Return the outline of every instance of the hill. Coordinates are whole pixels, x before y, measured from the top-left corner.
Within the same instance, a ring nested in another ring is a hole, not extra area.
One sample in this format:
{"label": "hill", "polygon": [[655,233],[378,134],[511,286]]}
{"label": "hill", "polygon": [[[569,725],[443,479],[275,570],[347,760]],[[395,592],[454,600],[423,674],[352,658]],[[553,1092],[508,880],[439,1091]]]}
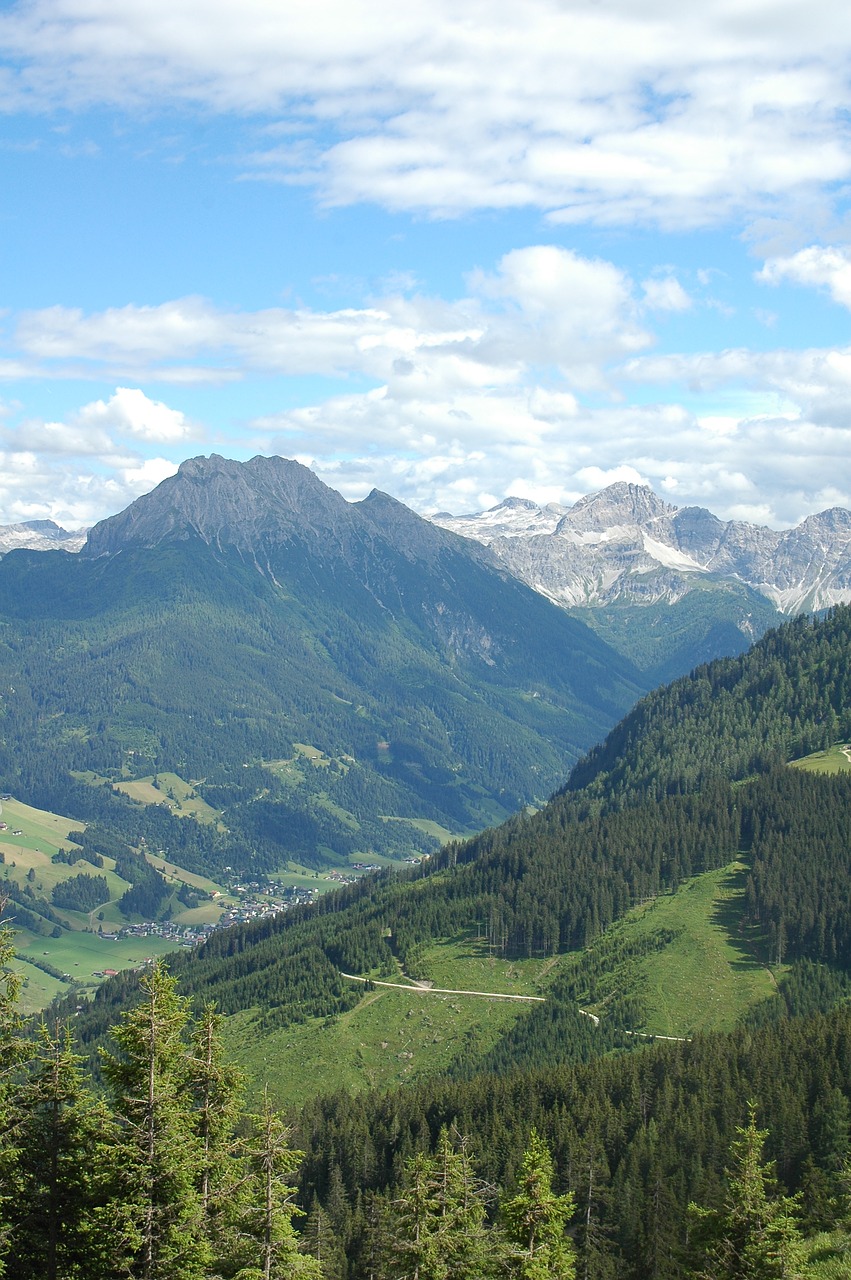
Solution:
{"label": "hill", "polygon": [[[487,550],[433,526],[382,493],[351,505],[296,462],[264,457],[242,464],[214,457],[191,460],[153,492],[91,530],[82,553],[12,551],[0,561],[0,689],[4,725],[0,777],[7,791],[46,807],[111,824],[128,842],[166,848],[180,864],[203,872],[226,866],[278,870],[291,860],[313,866],[418,854],[437,848],[436,829],[462,833],[478,829],[529,802],[540,803],[564,779],[571,763],[633,703],[642,689],[636,671],[582,625],[503,572]],[[114,788],[167,773],[178,775],[220,820],[206,825],[117,793]]]}
{"label": "hill", "polygon": [[[176,958],[172,972],[199,1007],[212,998],[225,1016],[224,1041],[252,1073],[252,1087],[299,1106],[296,1131],[306,1152],[302,1199],[327,1215],[355,1278],[368,1274],[379,1227],[401,1201],[413,1155],[435,1149],[443,1125],[474,1148],[477,1176],[504,1189],[519,1166],[531,1126],[547,1138],[563,1183],[578,1196],[574,1231],[590,1276],[674,1280],[692,1273],[695,1235],[687,1204],[722,1205],[732,1183],[723,1172],[752,1100],[770,1126],[768,1152],[810,1235],[808,1276],[840,1277],[848,1259],[843,1173],[849,1158],[851,1027],[851,773],[833,768],[829,734],[843,730],[850,610],[841,607],[821,621],[793,623],[767,636],[744,658],[715,664],[646,698],[539,813],[522,813],[469,841],[452,843],[415,869],[380,873],[278,918],[215,935],[196,952]],[[91,1050],[134,996],[134,978],[107,982],[75,1022],[84,1044]],[[513,1007],[473,992],[544,997]]]}
{"label": "hill", "polygon": [[[772,1007],[777,983],[813,983],[816,1007],[841,997],[851,958],[851,776],[789,769],[780,744],[825,731],[822,721],[844,670],[851,610],[840,609],[819,623],[796,622],[767,637],[745,658],[727,661],[648,697],[616,732],[626,744],[613,773],[593,767],[601,752],[591,754],[566,789],[535,814],[523,813],[465,843],[454,842],[411,871],[372,876],[314,905],[246,929],[214,936],[197,952],[174,961],[181,987],[202,1001],[211,997],[233,1022],[232,1044],[254,1072],[290,1098],[316,1077],[350,1086],[437,1071],[508,1070],[593,1057],[614,1047],[629,1048],[651,1033],[680,1036],[727,1025],[756,1006]],[[547,979],[545,1004],[496,1013],[456,1000],[457,1016],[420,1026],[420,997],[407,997],[405,1019],[416,1043],[398,1050],[400,997],[380,998],[342,975],[394,982],[433,981],[446,988],[496,991],[525,965],[530,982]],[[81,1029],[95,1040],[129,994],[125,983],[103,988]],[[347,1028],[360,1038],[364,1070],[355,1072],[342,1047],[352,1040]],[[822,966],[838,979],[822,988],[805,965]],[[719,691],[699,715],[704,684]],[[758,719],[752,740],[741,728],[750,715]],[[575,782],[582,769],[591,775],[585,789]],[[784,664],[796,681],[778,679]]]}

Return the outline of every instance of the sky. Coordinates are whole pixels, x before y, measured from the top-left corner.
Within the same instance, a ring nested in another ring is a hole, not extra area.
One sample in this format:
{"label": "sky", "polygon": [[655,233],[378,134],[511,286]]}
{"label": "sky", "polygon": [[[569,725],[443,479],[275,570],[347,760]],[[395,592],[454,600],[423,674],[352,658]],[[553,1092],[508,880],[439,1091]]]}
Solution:
{"label": "sky", "polygon": [[780,528],[851,498],[851,8],[820,0],[493,0],[0,0],[0,524],[47,518],[74,529],[115,513],[198,454],[294,456],[352,501],[379,487],[422,513],[479,511],[511,495],[568,504],[619,479],[648,484],[669,501]]}

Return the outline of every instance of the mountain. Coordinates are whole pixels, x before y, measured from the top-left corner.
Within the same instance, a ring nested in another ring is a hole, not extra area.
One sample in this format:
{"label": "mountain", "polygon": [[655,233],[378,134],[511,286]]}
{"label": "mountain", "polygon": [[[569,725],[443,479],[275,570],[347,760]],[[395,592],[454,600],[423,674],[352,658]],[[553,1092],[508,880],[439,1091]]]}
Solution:
{"label": "mountain", "polygon": [[723,522],[702,507],[678,508],[662,500],[647,487],[619,482],[580,500],[570,509],[512,498],[487,512],[455,518],[441,513],[434,522],[487,545],[510,571],[533,588],[580,617],[645,670],[651,680],[667,680],[712,657],[740,652],[779,620],[779,615],[819,610],[851,600],[851,513],[838,507],[809,517],[793,530],[777,531],[739,521]]}
{"label": "mountain", "polygon": [[[550,1142],[565,1187],[576,1189],[579,1238],[591,1275],[673,1279],[699,1271],[684,1260],[696,1237],[690,1203],[724,1203],[727,1153],[752,1103],[771,1130],[769,1154],[811,1233],[833,1224],[848,1147],[851,961],[851,771],[847,757],[851,720],[851,608],[838,606],[822,619],[799,618],[768,634],[744,656],[714,662],[646,697],[573,772],[569,784],[537,813],[524,812],[468,841],[452,843],[414,870],[385,872],[279,917],[217,934],[196,951],[175,956],[171,971],[197,1006],[216,1000],[230,1054],[251,1071],[253,1090],[299,1107],[297,1139],[308,1156],[301,1189],[305,1205],[317,1197],[345,1241],[357,1277],[371,1274],[370,1212],[363,1212],[364,1194],[403,1196],[399,1162],[431,1148],[444,1124],[471,1141],[482,1177],[505,1186],[533,1127]],[[106,983],[90,1006],[73,997],[61,1009],[91,1050],[135,996],[135,974]],[[812,1254],[828,1265],[798,1274],[846,1275],[849,1241],[816,1240]],[[717,1007],[736,983],[735,1007]]]}
{"label": "mountain", "polygon": [[[351,505],[296,461],[259,457],[242,464],[215,456],[188,460],[154,491],[91,530],[81,553],[14,551],[0,559],[0,687],[5,715],[0,767],[3,788],[55,810],[112,822],[161,845],[180,842],[174,856],[182,865],[283,866],[290,859],[311,865],[367,854],[409,855],[437,847],[437,834],[481,828],[528,802],[540,802],[566,778],[570,766],[643,692],[638,674],[584,626],[507,574],[489,550],[438,528],[380,492]],[[170,771],[191,782],[219,814],[224,832],[211,827],[184,849],[194,824],[126,801],[109,786]]]}
{"label": "mountain", "polygon": [[67,531],[50,520],[37,520],[0,527],[0,556],[14,549],[52,550],[60,549],[72,552],[79,551],[85,543],[87,530]]}
{"label": "mountain", "polygon": [[678,508],[662,500],[647,486],[619,482],[581,499],[570,510],[551,503],[544,507],[513,497],[486,512],[456,518],[443,513],[433,517],[435,523],[488,545],[518,576],[563,605],[606,604],[625,598],[674,601],[690,588],[692,574],[734,578],[762,594],[784,613],[815,611],[851,601],[851,512],[837,507],[806,518],[798,527],[780,532],[741,521],[722,521],[701,507]]}

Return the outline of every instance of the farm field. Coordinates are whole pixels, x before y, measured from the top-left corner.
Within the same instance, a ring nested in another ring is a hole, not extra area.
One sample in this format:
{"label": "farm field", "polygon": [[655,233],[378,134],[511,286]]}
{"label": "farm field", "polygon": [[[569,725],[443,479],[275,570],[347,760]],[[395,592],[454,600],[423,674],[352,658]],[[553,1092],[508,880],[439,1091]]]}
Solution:
{"label": "farm field", "polygon": [[17,955],[12,967],[24,979],[20,1004],[23,1013],[37,1012],[58,995],[68,995],[69,985],[38,969],[37,962],[44,962],[67,975],[82,993],[91,994],[103,980],[103,969],[119,970],[140,965],[147,959],[161,956],[175,950],[175,942],[153,937],[104,940],[98,934],[76,931],[62,934],[61,938],[37,937],[27,932],[17,934],[14,941]]}
{"label": "farm field", "polygon": [[[46,935],[23,928],[13,931],[17,958],[12,965],[22,978],[21,1007],[25,1013],[36,1012],[69,990],[68,983],[37,966],[44,964],[67,976],[85,992],[92,992],[104,978],[94,975],[106,969],[120,970],[175,950],[175,941],[156,937],[103,940],[98,930],[109,932],[131,923],[117,906],[129,883],[115,873],[115,860],[104,856],[102,867],[95,868],[85,862],[72,865],[51,862],[55,853],[75,847],[68,834],[85,826],[79,820],[41,810],[14,799],[2,801],[2,818],[9,830],[0,833],[0,852],[3,856],[2,873],[21,889],[29,886],[38,899],[50,903],[54,886],[80,873],[104,876],[111,896],[109,901],[86,913],[57,907],[53,909],[63,926],[60,938],[49,937],[50,924],[46,922]],[[236,899],[222,892],[216,883],[153,855],[149,859],[177,889],[183,884],[222,896],[188,911],[175,899],[171,900],[173,920],[180,924],[215,922]],[[11,902],[6,914],[14,922],[15,904]]]}

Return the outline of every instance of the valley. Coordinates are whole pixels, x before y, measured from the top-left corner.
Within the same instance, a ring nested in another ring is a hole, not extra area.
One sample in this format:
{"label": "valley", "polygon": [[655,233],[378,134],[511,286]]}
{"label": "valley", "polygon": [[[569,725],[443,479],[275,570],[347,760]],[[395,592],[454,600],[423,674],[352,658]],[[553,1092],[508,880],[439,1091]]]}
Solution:
{"label": "valley", "polygon": [[[101,1141],[105,1168],[126,1149],[122,1072],[155,1062],[184,1150],[201,1159],[200,1135],[215,1096],[224,1163],[211,1155],[210,1178],[251,1177],[261,1135],[287,1123],[301,1162],[287,1152],[287,1175],[311,1223],[289,1240],[310,1249],[323,1230],[327,1280],[366,1280],[409,1205],[415,1170],[460,1161],[506,1205],[538,1135],[572,1204],[568,1232],[589,1280],[677,1280],[702,1273],[689,1204],[722,1204],[738,1142],[759,1143],[790,1202],[801,1280],[836,1280],[851,1254],[844,1178],[851,1164],[851,608],[771,628],[744,653],[710,659],[648,693],[652,653],[691,645],[727,588],[718,583],[642,636],[644,669],[451,533],[435,529],[381,493],[349,505],[295,463],[236,463],[191,459],[171,481],[92,533],[81,553],[14,550],[0,560],[0,769],[3,870],[17,956],[4,934],[0,1029],[34,1083],[61,1062],[84,1114],[112,1125],[86,1098],[89,1071],[118,1119]],[[19,1012],[47,1011],[41,1043],[19,1039],[8,992],[23,977]],[[221,1274],[236,1273],[237,1247],[218,1235],[209,1216],[193,1238],[222,1253]],[[481,1207],[481,1239],[501,1250],[504,1219]],[[194,1169],[167,1204],[195,1204]],[[4,1086],[0,1075],[0,1105],[43,1111]],[[76,1163],[92,1138],[69,1136]],[[633,625],[627,612],[610,625],[625,638]]]}

